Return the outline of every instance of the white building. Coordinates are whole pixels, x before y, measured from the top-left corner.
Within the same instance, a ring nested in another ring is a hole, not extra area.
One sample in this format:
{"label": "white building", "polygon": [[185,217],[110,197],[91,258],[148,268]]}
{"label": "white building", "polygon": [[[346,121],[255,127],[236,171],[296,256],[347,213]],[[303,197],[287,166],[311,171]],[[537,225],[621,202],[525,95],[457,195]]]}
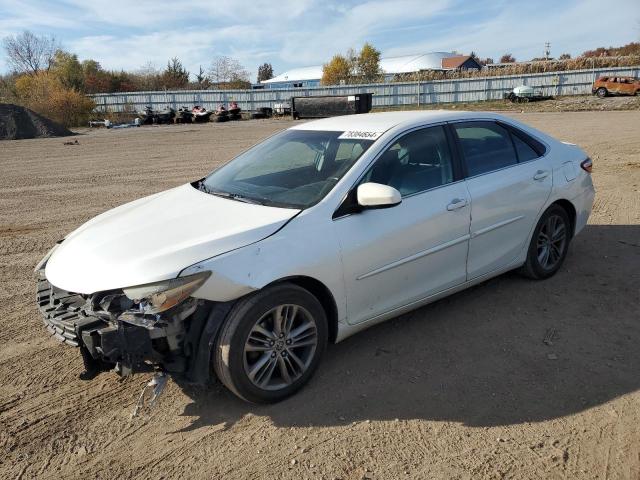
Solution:
{"label": "white building", "polygon": [[[469,57],[447,52],[432,52],[430,53],[383,58],[380,59],[380,67],[386,76],[391,77],[398,74],[417,72],[423,70],[448,70],[452,68],[442,64],[444,59],[454,58],[468,59]],[[261,82],[260,86],[264,85],[264,88],[279,88],[310,87],[319,86],[322,75],[323,65],[297,68],[282,73],[271,79]]]}

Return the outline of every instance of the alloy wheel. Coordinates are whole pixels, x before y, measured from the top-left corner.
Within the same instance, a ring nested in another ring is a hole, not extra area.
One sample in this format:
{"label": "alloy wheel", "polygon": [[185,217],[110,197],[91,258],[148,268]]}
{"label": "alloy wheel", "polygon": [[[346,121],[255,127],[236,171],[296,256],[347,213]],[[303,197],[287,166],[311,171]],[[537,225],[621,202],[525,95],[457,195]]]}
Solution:
{"label": "alloy wheel", "polygon": [[259,388],[266,390],[278,390],[289,386],[301,377],[307,370],[312,362],[318,343],[318,333],[316,324],[311,314],[300,305],[286,304],[272,308],[257,321],[252,328],[246,340],[243,353],[245,374],[252,383]]}
{"label": "alloy wheel", "polygon": [[537,242],[537,258],[541,267],[546,270],[551,270],[558,265],[561,260],[565,250],[567,238],[567,229],[564,219],[558,215],[550,215],[542,226],[539,232]]}

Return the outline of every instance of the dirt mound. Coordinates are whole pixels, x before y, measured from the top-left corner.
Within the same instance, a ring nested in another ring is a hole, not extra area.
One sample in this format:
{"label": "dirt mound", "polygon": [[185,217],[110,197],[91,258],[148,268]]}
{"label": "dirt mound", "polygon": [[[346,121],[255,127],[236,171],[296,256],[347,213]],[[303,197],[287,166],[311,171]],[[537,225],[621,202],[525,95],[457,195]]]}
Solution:
{"label": "dirt mound", "polygon": [[11,104],[0,104],[0,140],[28,139],[33,138],[65,136],[72,135],[72,132],[61,125],[46,118],[26,108]]}

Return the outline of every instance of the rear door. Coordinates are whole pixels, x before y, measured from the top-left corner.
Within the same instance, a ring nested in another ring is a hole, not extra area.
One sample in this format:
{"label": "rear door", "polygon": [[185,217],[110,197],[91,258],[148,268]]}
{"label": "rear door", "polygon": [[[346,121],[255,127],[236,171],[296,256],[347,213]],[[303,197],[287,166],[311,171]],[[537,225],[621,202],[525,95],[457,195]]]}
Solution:
{"label": "rear door", "polygon": [[625,77],[621,77],[617,80],[619,80],[619,89],[617,93],[627,95],[633,95],[635,92],[635,86],[633,80],[630,78]]}
{"label": "rear door", "polygon": [[542,155],[544,146],[524,133],[492,121],[470,121],[453,124],[466,169],[466,184],[471,197],[471,218],[469,252],[467,266],[467,275],[470,280],[507,266],[512,263],[525,246],[540,212],[550,194],[552,186],[552,171],[549,159]]}

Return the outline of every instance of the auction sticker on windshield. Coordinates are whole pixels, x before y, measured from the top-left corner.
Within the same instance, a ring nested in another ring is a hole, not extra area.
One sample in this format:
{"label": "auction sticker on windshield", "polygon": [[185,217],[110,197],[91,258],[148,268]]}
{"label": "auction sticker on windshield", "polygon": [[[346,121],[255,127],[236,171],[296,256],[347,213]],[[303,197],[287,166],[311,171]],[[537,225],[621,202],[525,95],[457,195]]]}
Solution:
{"label": "auction sticker on windshield", "polygon": [[342,139],[367,139],[374,140],[381,136],[384,132],[360,131],[346,131],[337,138]]}

